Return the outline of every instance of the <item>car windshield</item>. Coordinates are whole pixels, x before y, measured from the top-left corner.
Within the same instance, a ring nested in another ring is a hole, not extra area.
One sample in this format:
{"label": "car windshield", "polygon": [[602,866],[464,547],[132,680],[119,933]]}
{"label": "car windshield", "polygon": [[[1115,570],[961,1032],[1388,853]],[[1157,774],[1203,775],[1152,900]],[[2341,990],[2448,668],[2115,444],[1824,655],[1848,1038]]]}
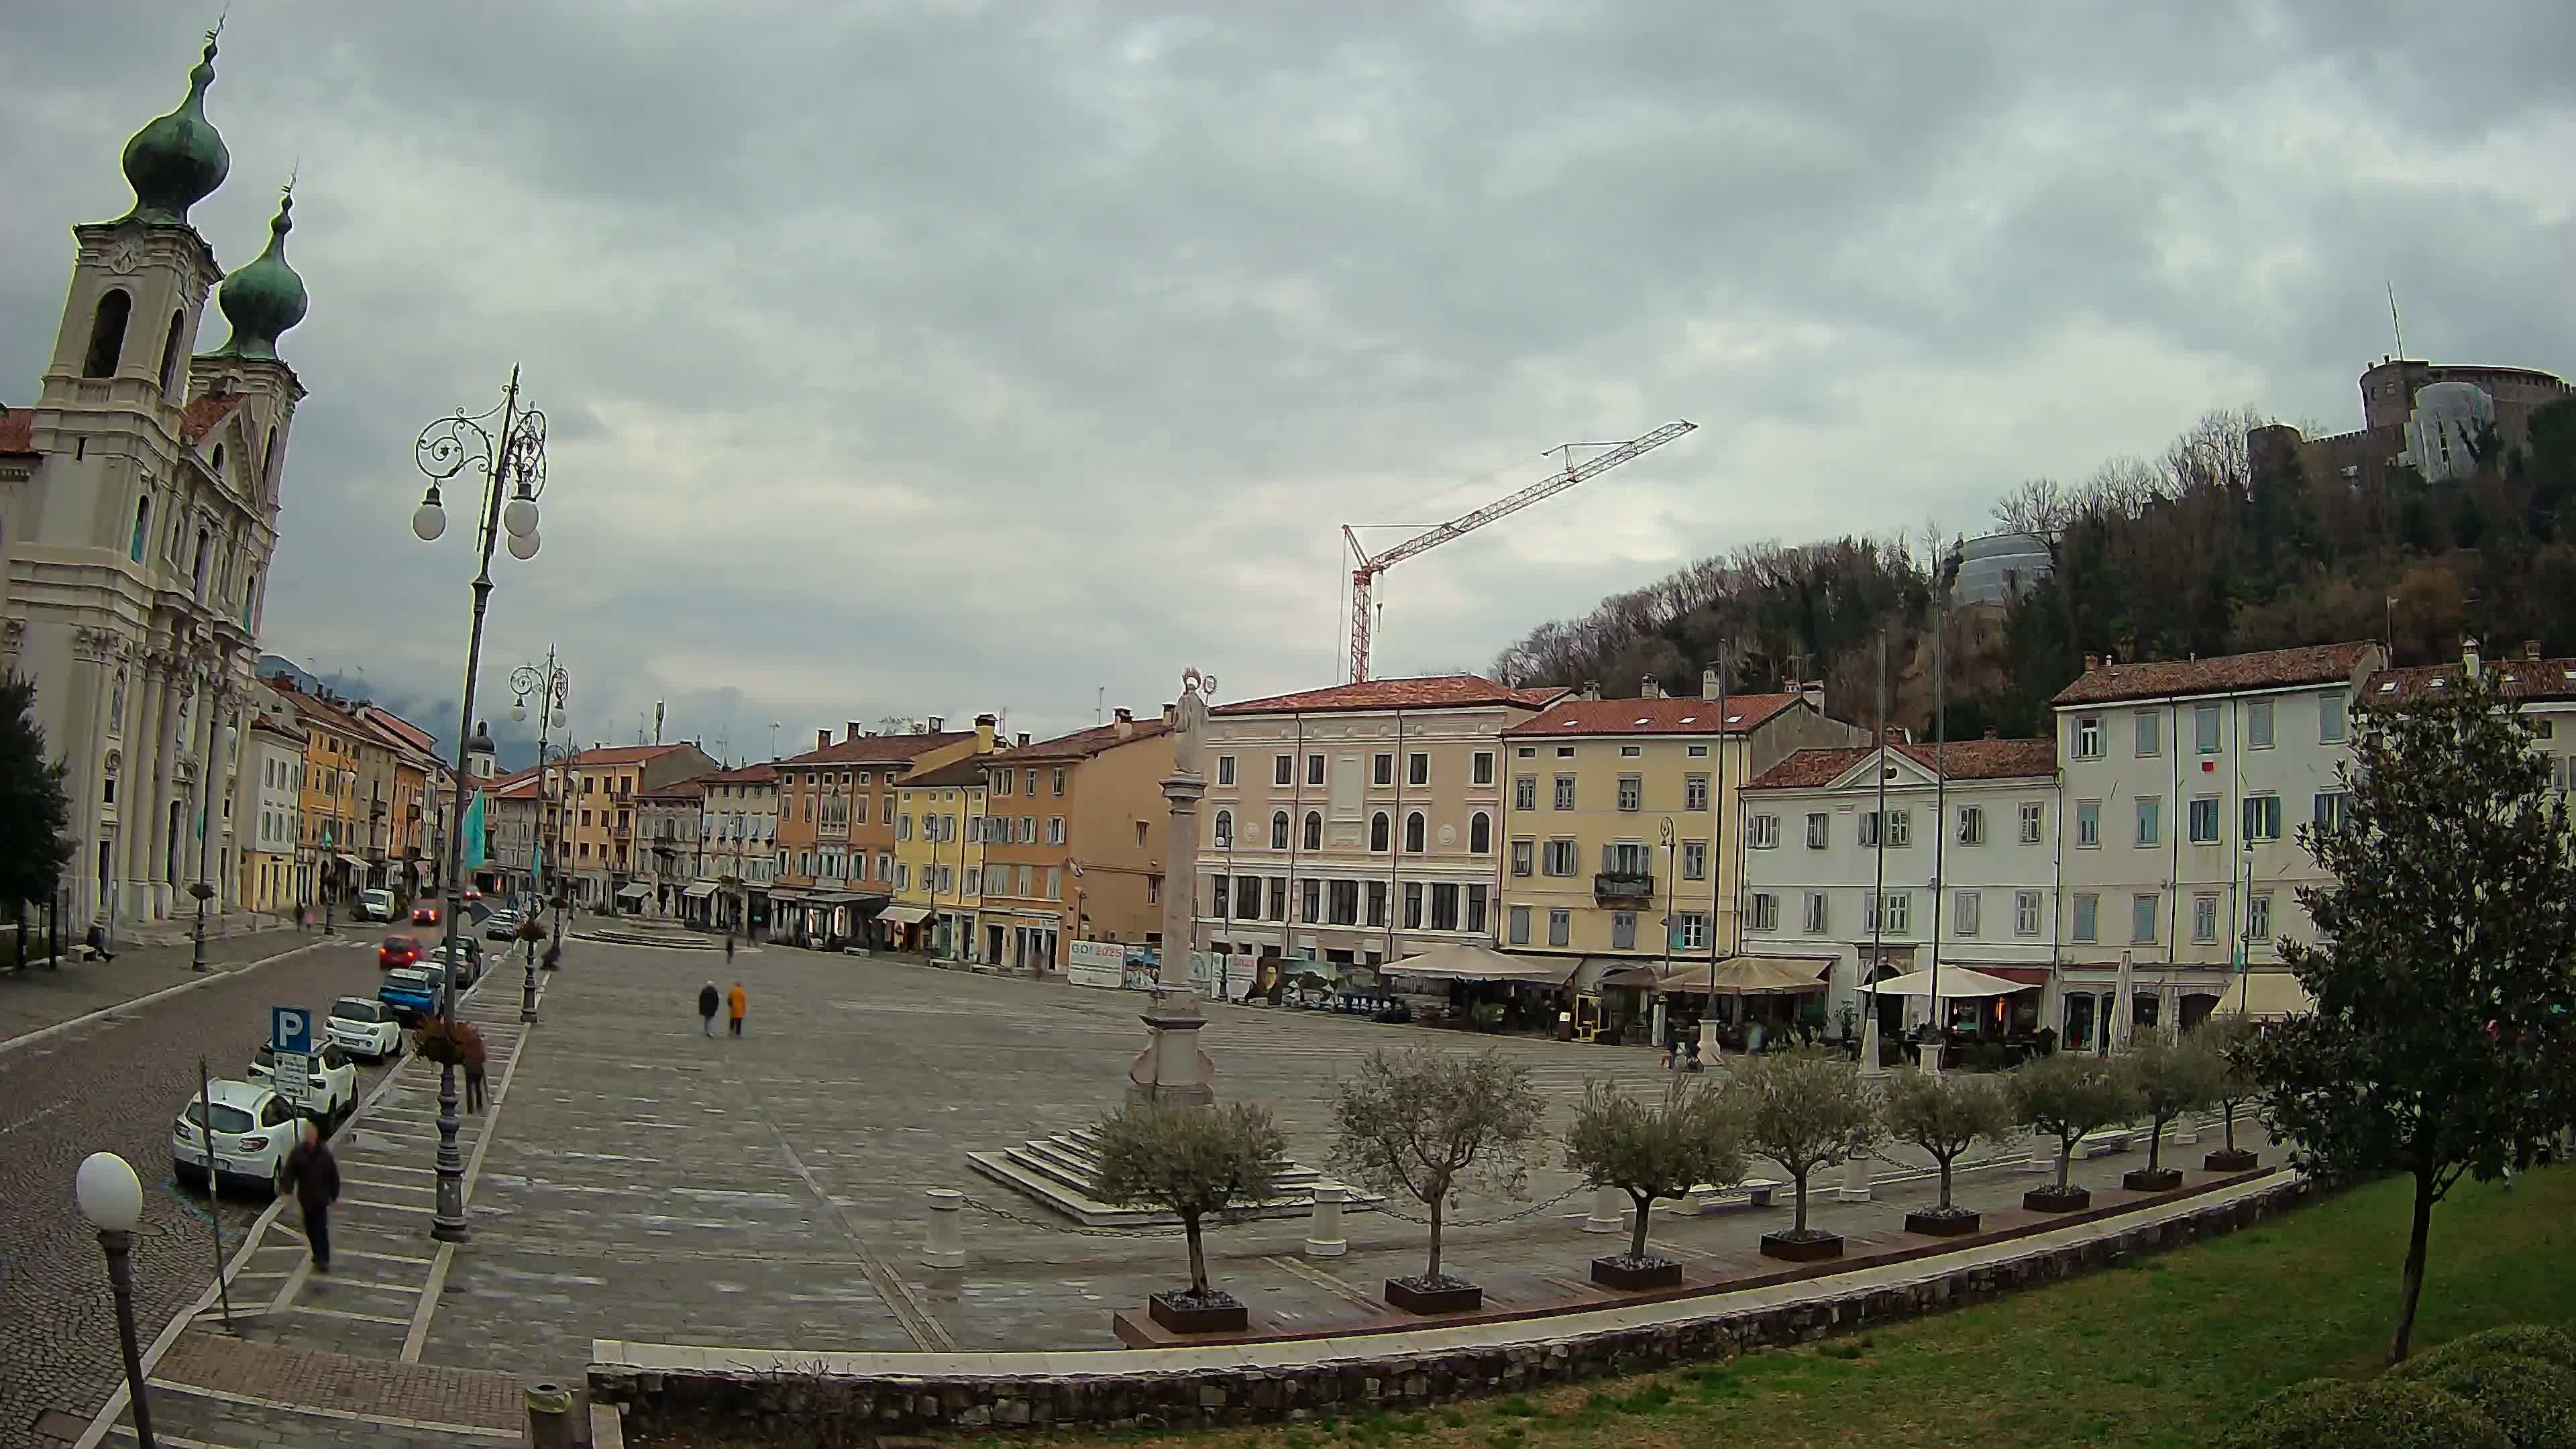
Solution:
{"label": "car windshield", "polygon": [[383,1019],[381,1006],[376,1002],[357,998],[344,998],[335,1003],[331,1012],[332,1017],[352,1022],[373,1023]]}
{"label": "car windshield", "polygon": [[429,987],[433,978],[426,973],[414,971],[397,971],[389,974],[386,980],[389,985],[425,989]]}
{"label": "car windshield", "polygon": [[[246,1110],[224,1103],[212,1103],[213,1131],[226,1134],[238,1134],[251,1130],[254,1120]],[[200,1113],[206,1104],[192,1099],[186,1108],[185,1120],[192,1124],[202,1124],[205,1119]]]}

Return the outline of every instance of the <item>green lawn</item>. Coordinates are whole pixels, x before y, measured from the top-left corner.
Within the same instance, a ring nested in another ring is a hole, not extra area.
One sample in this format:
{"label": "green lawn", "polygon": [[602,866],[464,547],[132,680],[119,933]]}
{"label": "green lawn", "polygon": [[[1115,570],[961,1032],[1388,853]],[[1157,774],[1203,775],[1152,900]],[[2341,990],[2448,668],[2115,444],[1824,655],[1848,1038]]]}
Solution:
{"label": "green lawn", "polygon": [[[1199,1449],[1404,1443],[1428,1449],[1678,1449],[1711,1444],[1998,1447],[2062,1442],[2183,1448],[2213,1443],[2253,1400],[2317,1374],[2364,1375],[2378,1367],[2393,1322],[2411,1183],[2393,1179],[2334,1196],[2253,1229],[2036,1291],[1805,1348],[1528,1395],[1328,1425],[1133,1437],[1133,1442]],[[2576,1172],[2561,1167],[2523,1175],[2515,1191],[2465,1181],[2436,1212],[2416,1348],[2499,1323],[2534,1320],[2576,1329]]]}

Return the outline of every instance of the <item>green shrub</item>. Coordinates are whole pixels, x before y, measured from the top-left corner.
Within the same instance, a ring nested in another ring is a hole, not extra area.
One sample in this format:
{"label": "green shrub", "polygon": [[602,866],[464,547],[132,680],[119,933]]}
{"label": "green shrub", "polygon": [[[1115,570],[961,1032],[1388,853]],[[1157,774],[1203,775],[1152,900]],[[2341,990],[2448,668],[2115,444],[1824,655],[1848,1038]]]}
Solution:
{"label": "green shrub", "polygon": [[2465,1354],[2409,1380],[2467,1400],[2507,1435],[2516,1449],[2576,1449],[2576,1371],[2536,1359],[2489,1351]]}
{"label": "green shrub", "polygon": [[2462,1358],[2491,1354],[2501,1354],[2528,1358],[2565,1368],[2576,1369],[2576,1337],[2556,1328],[2537,1324],[2511,1324],[2472,1333],[2415,1356],[2388,1371],[2395,1376],[2412,1380]]}
{"label": "green shrub", "polygon": [[2243,1430],[2228,1442],[2236,1449],[2470,1449],[2514,1449],[2513,1441],[2469,1402],[2427,1384],[2384,1377],[2368,1381],[2312,1380],[2287,1388],[2256,1407]]}

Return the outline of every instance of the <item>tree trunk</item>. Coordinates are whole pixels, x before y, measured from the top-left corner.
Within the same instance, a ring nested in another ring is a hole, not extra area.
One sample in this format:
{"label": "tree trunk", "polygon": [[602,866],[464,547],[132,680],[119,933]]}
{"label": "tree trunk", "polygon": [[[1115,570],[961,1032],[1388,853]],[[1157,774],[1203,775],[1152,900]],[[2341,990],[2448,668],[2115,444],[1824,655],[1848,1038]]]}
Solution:
{"label": "tree trunk", "polygon": [[2073,1136],[2062,1136],[2055,1189],[2058,1194],[2062,1195],[2069,1191],[2072,1151],[2075,1140]]}
{"label": "tree trunk", "polygon": [[1436,1285],[1441,1279],[1442,1221],[1445,1192],[1434,1195],[1428,1204],[1430,1221],[1429,1226],[1429,1249],[1425,1276],[1427,1284]]}
{"label": "tree trunk", "polygon": [[1632,1190],[1631,1195],[1635,1207],[1636,1217],[1631,1240],[1631,1258],[1642,1261],[1647,1255],[1646,1245],[1649,1223],[1649,1209],[1653,1199],[1652,1195],[1641,1195]]}
{"label": "tree trunk", "polygon": [[2412,1328],[2420,1296],[2428,1242],[2430,1217],[2433,1206],[2433,1175],[2431,1169],[2418,1169],[2408,1250],[2404,1268],[2401,1304],[2389,1360],[2393,1364],[2407,1359]]}
{"label": "tree trunk", "polygon": [[1954,1207],[1952,1194],[1954,1157],[1945,1155],[1938,1159],[1940,1188],[1939,1209],[1946,1214]]}
{"label": "tree trunk", "polygon": [[2150,1153],[2147,1170],[2152,1173],[2160,1169],[2160,1151],[2164,1127],[2173,1119],[2151,1114]]}
{"label": "tree trunk", "polygon": [[2228,1099],[2223,1104],[2223,1129],[2225,1149],[2232,1154],[2236,1149],[2234,1134],[2234,1117],[2237,1106],[2235,1099]]}
{"label": "tree trunk", "polygon": [[1808,1228],[1808,1171],[1802,1170],[1793,1174],[1794,1182],[1794,1210],[1793,1233],[1803,1234]]}
{"label": "tree trunk", "polygon": [[1193,1294],[1204,1297],[1209,1291],[1201,1231],[1201,1219],[1199,1213],[1184,1214],[1183,1223],[1187,1241]]}

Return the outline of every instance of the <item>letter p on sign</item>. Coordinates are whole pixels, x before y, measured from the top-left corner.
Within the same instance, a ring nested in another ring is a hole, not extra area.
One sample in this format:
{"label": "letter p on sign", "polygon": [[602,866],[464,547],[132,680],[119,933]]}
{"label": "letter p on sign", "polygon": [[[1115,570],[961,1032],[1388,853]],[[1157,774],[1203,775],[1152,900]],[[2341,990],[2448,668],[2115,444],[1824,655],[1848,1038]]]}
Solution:
{"label": "letter p on sign", "polygon": [[308,1053],[311,1049],[310,1012],[301,1008],[272,1006],[270,1046],[273,1052]]}

